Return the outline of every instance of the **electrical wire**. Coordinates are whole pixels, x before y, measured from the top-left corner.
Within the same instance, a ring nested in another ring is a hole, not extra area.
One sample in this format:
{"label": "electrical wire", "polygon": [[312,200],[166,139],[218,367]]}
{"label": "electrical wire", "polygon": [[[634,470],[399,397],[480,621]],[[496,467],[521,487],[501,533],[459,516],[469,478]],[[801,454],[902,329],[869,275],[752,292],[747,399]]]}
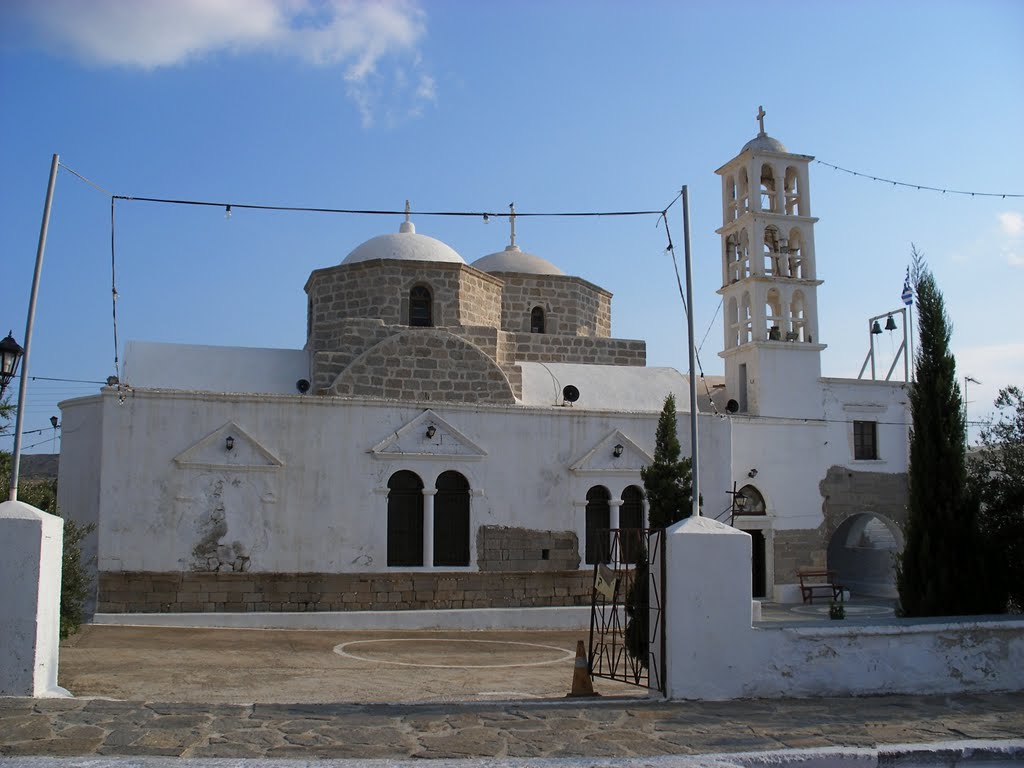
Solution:
{"label": "electrical wire", "polygon": [[848,174],[878,182],[914,189],[976,197],[1023,198],[1024,194],[1016,193],[995,193],[958,190],[904,182],[876,176],[851,170],[820,160],[816,160],[817,163]]}
{"label": "electrical wire", "polygon": [[109,196],[112,194],[102,187],[63,163],[59,162],[59,167],[63,168],[71,173],[78,178],[96,189],[105,195]]}
{"label": "electrical wire", "polygon": [[[129,201],[159,203],[173,205],[197,206],[268,211],[322,213],[360,215],[396,215],[454,217],[488,218],[506,216],[508,213],[497,213],[489,211],[417,211],[369,209],[351,209],[235,203],[196,200],[113,195],[114,199]],[[516,212],[515,217],[613,217],[659,215],[668,208],[659,210],[595,211]]]}

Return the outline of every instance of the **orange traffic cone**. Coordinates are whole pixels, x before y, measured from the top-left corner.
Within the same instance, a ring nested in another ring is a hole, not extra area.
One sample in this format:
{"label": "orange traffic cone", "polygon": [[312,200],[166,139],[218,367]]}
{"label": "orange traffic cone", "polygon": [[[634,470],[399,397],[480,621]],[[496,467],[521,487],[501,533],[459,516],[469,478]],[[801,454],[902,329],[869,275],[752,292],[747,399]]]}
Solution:
{"label": "orange traffic cone", "polygon": [[567,697],[576,697],[599,696],[600,694],[594,691],[593,685],[589,672],[588,661],[585,649],[584,641],[580,640],[577,644],[576,655],[574,666],[574,671],[571,690]]}

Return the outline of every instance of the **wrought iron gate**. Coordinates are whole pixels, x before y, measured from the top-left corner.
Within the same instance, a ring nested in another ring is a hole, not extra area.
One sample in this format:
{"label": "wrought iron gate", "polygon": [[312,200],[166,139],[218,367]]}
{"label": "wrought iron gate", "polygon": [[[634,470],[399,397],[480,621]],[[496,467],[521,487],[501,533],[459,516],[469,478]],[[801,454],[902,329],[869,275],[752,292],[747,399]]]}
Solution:
{"label": "wrought iron gate", "polygon": [[592,608],[588,659],[590,676],[611,679],[664,692],[665,638],[664,634],[665,554],[664,529],[632,529],[602,530],[600,554],[593,570]]}

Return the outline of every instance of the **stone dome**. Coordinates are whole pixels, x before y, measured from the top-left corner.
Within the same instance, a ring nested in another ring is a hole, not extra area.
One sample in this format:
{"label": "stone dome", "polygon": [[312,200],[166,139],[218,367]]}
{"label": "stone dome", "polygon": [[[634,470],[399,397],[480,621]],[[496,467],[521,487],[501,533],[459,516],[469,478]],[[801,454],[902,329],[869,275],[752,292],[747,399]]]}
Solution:
{"label": "stone dome", "polygon": [[741,153],[750,150],[762,152],[769,152],[786,153],[787,151],[784,145],[776,139],[771,137],[764,133],[761,133],[753,139],[747,142],[742,148]]}
{"label": "stone dome", "polygon": [[473,262],[471,266],[482,271],[490,273],[500,272],[526,274],[549,275],[565,275],[562,270],[550,262],[538,256],[521,251],[518,246],[510,245],[502,251],[486,255]]}
{"label": "stone dome", "polygon": [[350,264],[379,259],[409,260],[466,264],[464,260],[454,249],[437,239],[416,233],[414,223],[406,221],[402,223],[398,233],[377,236],[359,245],[346,256],[341,264]]}

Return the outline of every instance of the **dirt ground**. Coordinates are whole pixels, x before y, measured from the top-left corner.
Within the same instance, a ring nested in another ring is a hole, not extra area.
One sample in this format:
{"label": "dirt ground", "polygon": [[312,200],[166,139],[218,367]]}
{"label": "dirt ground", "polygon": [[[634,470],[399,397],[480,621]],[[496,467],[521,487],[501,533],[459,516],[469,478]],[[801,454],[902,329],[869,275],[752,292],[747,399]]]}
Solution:
{"label": "dirt ground", "polygon": [[[586,632],[517,631],[367,631],[212,629],[88,625],[61,645],[58,683],[76,696],[171,702],[236,703],[285,703],[458,701],[563,698],[571,689],[577,640],[587,640]],[[598,678],[593,687],[604,696],[647,697],[646,689]]]}

